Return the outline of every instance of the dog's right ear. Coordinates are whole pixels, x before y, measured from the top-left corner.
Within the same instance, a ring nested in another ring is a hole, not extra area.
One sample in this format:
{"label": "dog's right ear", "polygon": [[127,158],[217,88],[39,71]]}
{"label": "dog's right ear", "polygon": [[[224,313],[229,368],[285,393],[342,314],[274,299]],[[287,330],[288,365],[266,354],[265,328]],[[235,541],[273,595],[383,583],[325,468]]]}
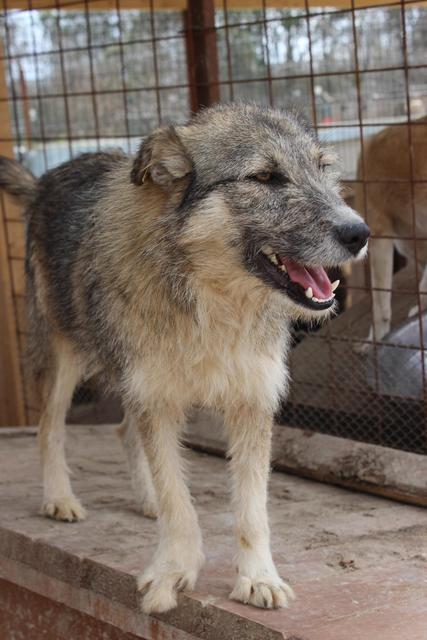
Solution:
{"label": "dog's right ear", "polygon": [[142,143],[135,157],[131,173],[131,182],[137,185],[143,184],[146,180],[150,179],[155,183],[167,188],[173,181],[181,178],[191,172],[192,168],[192,162],[182,142],[173,126],[157,129],[146,139]]}

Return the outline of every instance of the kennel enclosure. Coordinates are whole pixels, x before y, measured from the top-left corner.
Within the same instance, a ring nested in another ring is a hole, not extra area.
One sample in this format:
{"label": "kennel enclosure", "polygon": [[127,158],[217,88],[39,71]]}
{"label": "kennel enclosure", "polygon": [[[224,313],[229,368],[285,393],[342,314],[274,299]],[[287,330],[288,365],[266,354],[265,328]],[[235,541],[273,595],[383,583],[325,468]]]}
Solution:
{"label": "kennel enclosure", "polygon": [[[411,174],[397,179],[407,184],[412,198],[414,255],[425,238],[417,233],[414,192],[427,182],[427,173],[416,173],[411,133],[415,127],[426,127],[427,101],[427,6],[425,2],[372,0],[139,0],[2,0],[0,7],[0,153],[18,159],[37,175],[81,152],[118,147],[132,153],[141,138],[161,123],[185,120],[192,112],[219,101],[248,100],[302,111],[313,123],[321,140],[335,148],[340,157],[346,197],[351,205],[357,184],[365,190],[376,179],[364,173],[363,166],[367,140],[386,127],[405,127]],[[291,427],[422,454],[427,453],[425,317],[421,311],[408,320],[408,309],[422,302],[420,265],[406,265],[396,252],[391,331],[383,340],[367,339],[372,319],[372,293],[368,263],[355,265],[333,276],[342,280],[338,291],[339,313],[328,325],[316,331],[302,325],[294,328],[291,393],[278,418]],[[20,208],[2,193],[0,234],[1,322],[0,421],[2,425],[34,424],[39,416],[39,397],[26,381],[24,358],[26,333],[24,268],[25,234]],[[75,404],[97,404],[96,388],[81,390]],[[365,353],[357,348],[366,343]],[[362,170],[357,176],[358,160]]]}

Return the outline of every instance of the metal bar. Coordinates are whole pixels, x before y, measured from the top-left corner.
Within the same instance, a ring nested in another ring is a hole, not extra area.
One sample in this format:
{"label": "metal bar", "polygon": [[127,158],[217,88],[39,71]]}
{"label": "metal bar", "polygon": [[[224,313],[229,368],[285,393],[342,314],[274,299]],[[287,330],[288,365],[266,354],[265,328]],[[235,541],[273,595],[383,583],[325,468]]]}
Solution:
{"label": "metal bar", "polygon": [[156,102],[157,113],[158,121],[159,126],[162,120],[161,101],[159,90],[160,80],[158,61],[157,49],[156,34],[155,17],[154,0],[149,0],[150,22],[151,29],[152,47],[153,60],[155,80]]}
{"label": "metal bar", "polygon": [[[254,78],[244,78],[224,80],[216,78],[199,81],[198,85],[203,88],[207,88],[213,85],[247,84],[265,82],[267,83],[286,80],[307,79],[311,80],[316,78],[354,75],[354,69],[349,70],[329,72],[318,72],[298,74],[291,74],[272,76],[265,76]],[[138,87],[130,89],[99,89],[93,92],[97,95],[116,93],[144,91],[152,91],[157,89],[172,89],[187,88],[192,83],[168,84],[162,84],[159,77],[159,84]],[[43,98],[68,97],[78,97],[91,96],[93,91],[65,91],[67,92],[45,93],[41,94]],[[348,121],[324,124],[318,123],[316,128],[324,130],[338,128],[359,127],[359,122]],[[397,126],[405,124],[405,120],[399,121],[367,121],[362,123],[363,127]],[[359,75],[381,72],[404,71],[406,66],[395,66],[363,70],[359,70]],[[418,69],[427,69],[427,64],[419,64],[406,67],[413,70]],[[0,101],[23,100],[21,96],[12,96],[8,99],[0,96]],[[40,97],[39,93],[27,95],[28,99],[36,99]],[[75,51],[64,48],[61,53]],[[14,56],[3,58],[7,60],[15,60]],[[424,126],[414,121],[412,126]],[[154,39],[148,42],[158,42],[162,39]]]}

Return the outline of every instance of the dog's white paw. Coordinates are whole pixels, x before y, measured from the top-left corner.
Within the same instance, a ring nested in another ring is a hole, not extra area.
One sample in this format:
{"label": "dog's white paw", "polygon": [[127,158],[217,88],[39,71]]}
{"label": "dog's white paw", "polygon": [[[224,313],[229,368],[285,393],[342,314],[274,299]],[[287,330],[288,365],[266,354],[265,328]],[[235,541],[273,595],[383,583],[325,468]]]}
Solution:
{"label": "dog's white paw", "polygon": [[358,342],[354,343],[353,348],[354,352],[358,354],[363,356],[368,354],[373,350],[373,346],[372,342]]}
{"label": "dog's white paw", "polygon": [[413,306],[412,306],[409,311],[408,314],[408,318],[418,315],[419,311],[419,305],[417,304]]}
{"label": "dog's white paw", "polygon": [[154,576],[149,570],[138,578],[137,582],[138,586],[138,590],[145,594],[142,601],[142,608],[145,613],[159,613],[167,611],[173,608],[177,605],[177,592],[187,588],[192,589],[196,583],[198,572],[193,570],[177,570],[168,572],[164,572]]}
{"label": "dog's white paw", "polygon": [[191,543],[185,552],[175,553],[173,557],[166,558],[158,557],[137,579],[137,589],[143,593],[142,608],[145,613],[164,612],[175,607],[177,603],[177,593],[185,589],[193,589],[197,580],[198,574],[204,559],[202,552],[195,550],[190,555]]}
{"label": "dog's white paw", "polygon": [[158,507],[157,502],[152,502],[146,499],[139,502],[140,511],[142,515],[148,518],[155,519],[158,517]]}
{"label": "dog's white paw", "polygon": [[87,512],[75,496],[68,496],[60,498],[45,499],[42,506],[41,513],[46,516],[61,521],[74,522],[84,520],[87,516]]}
{"label": "dog's white paw", "polygon": [[259,575],[261,576],[252,579],[245,576],[239,576],[232,592],[229,598],[235,600],[258,607],[271,609],[276,608],[284,608],[289,605],[289,601],[295,598],[292,588],[277,576]]}

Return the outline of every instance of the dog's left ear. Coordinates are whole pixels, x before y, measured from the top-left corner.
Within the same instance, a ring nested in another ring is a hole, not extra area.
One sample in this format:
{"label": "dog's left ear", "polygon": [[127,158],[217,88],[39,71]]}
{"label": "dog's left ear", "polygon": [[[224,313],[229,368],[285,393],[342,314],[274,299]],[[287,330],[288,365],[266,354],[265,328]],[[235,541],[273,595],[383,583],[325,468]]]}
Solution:
{"label": "dog's left ear", "polygon": [[131,182],[137,185],[143,184],[147,179],[151,179],[155,183],[165,187],[170,186],[173,181],[183,177],[192,171],[192,163],[182,142],[173,126],[163,128],[157,129],[146,139],[142,143],[135,157],[131,173]]}

